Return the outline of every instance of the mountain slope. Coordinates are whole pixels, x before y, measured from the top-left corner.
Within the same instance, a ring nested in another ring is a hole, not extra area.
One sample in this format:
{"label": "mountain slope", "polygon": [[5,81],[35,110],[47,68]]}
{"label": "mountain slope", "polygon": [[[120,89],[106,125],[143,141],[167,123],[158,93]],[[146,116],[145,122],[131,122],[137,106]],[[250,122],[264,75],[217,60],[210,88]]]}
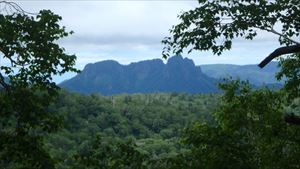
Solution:
{"label": "mountain slope", "polygon": [[276,80],[275,75],[279,70],[278,66],[278,62],[270,62],[267,66],[262,69],[260,68],[256,65],[241,65],[221,64],[201,65],[202,72],[213,78],[219,79],[231,76],[233,78],[239,78],[242,80],[249,80],[250,83],[259,86],[266,84],[276,84],[281,83]]}
{"label": "mountain slope", "polygon": [[61,87],[74,91],[82,93],[100,93],[106,95],[125,93],[140,93],[163,92],[176,92],[199,93],[204,93],[217,92],[218,90],[216,86],[217,81],[213,78],[209,77],[202,72],[200,67],[196,66],[192,60],[178,56],[174,56],[168,60],[167,64],[164,64],[161,59],[157,59],[132,63],[128,65],[122,65],[115,61],[109,60],[86,65],[83,71],[75,77],[60,84]]}

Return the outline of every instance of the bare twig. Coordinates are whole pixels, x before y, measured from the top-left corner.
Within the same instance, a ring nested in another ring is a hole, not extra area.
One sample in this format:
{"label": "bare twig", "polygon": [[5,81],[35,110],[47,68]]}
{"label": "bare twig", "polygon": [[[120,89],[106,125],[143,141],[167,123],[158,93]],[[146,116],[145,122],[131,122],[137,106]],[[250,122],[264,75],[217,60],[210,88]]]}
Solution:
{"label": "bare twig", "polygon": [[[17,3],[9,1],[2,0],[1,2],[0,0],[0,4],[4,4],[15,10],[17,12],[22,14],[37,15],[37,13],[33,13],[26,11],[17,4]],[[5,8],[4,8],[6,11],[8,13],[7,9]]]}
{"label": "bare twig", "polygon": [[300,42],[298,42],[282,34],[278,32],[272,28],[270,31],[271,32],[279,36],[283,37],[288,40],[296,44],[300,45]]}
{"label": "bare twig", "polygon": [[285,35],[284,35],[281,33],[280,33],[273,28],[273,27],[269,29],[266,28],[256,27],[255,28],[267,31],[279,36],[284,38],[293,43],[296,44],[300,45],[300,42],[294,40],[290,38]]}

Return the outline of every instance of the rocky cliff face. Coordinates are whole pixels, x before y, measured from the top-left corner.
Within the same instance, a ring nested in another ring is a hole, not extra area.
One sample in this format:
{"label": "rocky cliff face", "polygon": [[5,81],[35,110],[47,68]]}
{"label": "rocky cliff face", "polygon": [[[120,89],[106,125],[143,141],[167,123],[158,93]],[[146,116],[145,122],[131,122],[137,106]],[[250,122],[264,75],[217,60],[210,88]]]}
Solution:
{"label": "rocky cliff face", "polygon": [[176,92],[199,93],[208,93],[217,91],[216,80],[202,73],[201,68],[195,65],[192,60],[179,56],[170,57],[166,65],[159,59],[143,61],[126,65],[122,65],[115,61],[104,61],[86,65],[86,66],[82,72],[73,78],[62,83],[60,86],[64,88],[82,93],[100,93],[106,95],[125,93],[139,93],[162,92]]}

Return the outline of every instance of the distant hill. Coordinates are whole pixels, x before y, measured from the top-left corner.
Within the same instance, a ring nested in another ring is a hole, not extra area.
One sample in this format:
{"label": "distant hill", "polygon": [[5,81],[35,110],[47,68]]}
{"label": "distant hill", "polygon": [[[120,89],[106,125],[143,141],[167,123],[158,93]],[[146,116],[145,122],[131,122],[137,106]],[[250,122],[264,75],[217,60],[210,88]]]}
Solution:
{"label": "distant hill", "polygon": [[263,85],[273,88],[279,88],[282,86],[282,82],[278,82],[275,78],[275,74],[279,71],[278,62],[272,62],[262,69],[255,65],[246,65],[216,64],[196,66],[192,60],[190,59],[179,56],[170,57],[165,65],[161,59],[148,60],[132,63],[128,65],[122,65],[115,61],[109,60],[86,65],[82,72],[73,78],[60,84],[60,86],[69,90],[85,94],[94,93],[100,93],[104,95],[108,95],[124,93],[142,93],[165,92],[207,93],[213,93],[218,91],[216,85],[220,79],[228,77],[239,78],[242,80],[248,80],[255,88]]}
{"label": "distant hill", "polygon": [[219,79],[230,76],[235,79],[239,77],[242,80],[249,80],[250,83],[257,86],[275,84],[273,85],[278,86],[281,82],[276,81],[275,75],[279,70],[278,66],[278,62],[270,62],[267,66],[262,69],[260,68],[256,65],[241,65],[221,64],[201,65],[202,72],[213,78]]}
{"label": "distant hill", "polygon": [[122,65],[115,61],[109,60],[86,65],[82,72],[73,78],[60,84],[60,86],[69,90],[87,94],[90,93],[100,93],[105,95],[109,95],[123,93],[141,93],[164,92],[175,92],[198,93],[208,93],[217,92],[218,90],[216,86],[217,80],[208,76],[202,72],[200,67],[195,65],[193,61],[187,58],[183,58],[180,56],[171,57],[165,65],[161,59],[148,60],[129,64],[130,65]]}

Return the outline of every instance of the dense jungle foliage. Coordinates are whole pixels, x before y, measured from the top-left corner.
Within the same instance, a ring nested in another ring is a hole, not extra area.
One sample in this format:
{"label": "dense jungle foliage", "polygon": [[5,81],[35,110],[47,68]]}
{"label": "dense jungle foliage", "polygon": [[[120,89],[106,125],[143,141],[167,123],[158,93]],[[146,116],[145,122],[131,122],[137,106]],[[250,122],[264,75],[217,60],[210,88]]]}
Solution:
{"label": "dense jungle foliage", "polygon": [[[99,167],[101,162],[104,169],[112,163],[108,158],[116,158],[122,164],[125,162],[120,158],[125,155],[120,154],[116,157],[114,157],[115,153],[110,151],[126,151],[118,153],[127,153],[126,150],[113,150],[124,144],[124,146],[134,146],[126,148],[132,148],[142,154],[147,156],[147,160],[157,160],[163,157],[175,156],[182,151],[187,151],[186,146],[179,144],[179,139],[183,128],[199,119],[205,119],[208,121],[212,121],[210,113],[218,105],[219,95],[213,94],[205,94],[194,95],[173,93],[169,94],[158,93],[154,94],[142,94],[106,96],[102,96],[97,94],[87,95],[83,95],[62,91],[55,103],[49,108],[54,112],[58,112],[64,118],[66,127],[58,133],[50,135],[47,139],[47,146],[53,157],[58,161],[58,165],[62,168],[68,167],[72,165],[78,160],[81,162],[87,160],[78,157],[78,155],[86,156],[91,159],[91,151],[96,151],[92,153],[103,153],[103,157],[99,157],[95,161]],[[98,149],[91,148],[92,141],[97,141],[100,145],[95,145]],[[85,162],[91,166],[91,162]],[[108,162],[104,163],[105,157]]]}
{"label": "dense jungle foliage", "polygon": [[223,94],[212,94],[192,95],[179,93],[163,94],[164,93],[105,96],[95,94],[89,95],[81,95],[74,93],[62,92],[54,104],[50,106],[51,111],[58,112],[65,121],[66,127],[56,134],[52,134],[47,137],[45,146],[56,163],[56,168],[82,168],[99,169],[110,168],[151,169],[162,168],[166,169],[197,168],[211,169],[222,168],[247,168],[252,169],[273,168],[291,168],[296,169],[300,168],[299,162],[300,154],[300,131],[298,125],[287,123],[286,118],[299,116],[299,95],[293,92],[300,85],[298,69],[289,69],[296,66],[300,63],[299,55],[294,55],[280,62],[281,70],[276,77],[279,79],[284,77],[288,79],[281,90],[272,90],[267,88],[253,89],[248,82],[228,79],[218,86],[223,90]]}

